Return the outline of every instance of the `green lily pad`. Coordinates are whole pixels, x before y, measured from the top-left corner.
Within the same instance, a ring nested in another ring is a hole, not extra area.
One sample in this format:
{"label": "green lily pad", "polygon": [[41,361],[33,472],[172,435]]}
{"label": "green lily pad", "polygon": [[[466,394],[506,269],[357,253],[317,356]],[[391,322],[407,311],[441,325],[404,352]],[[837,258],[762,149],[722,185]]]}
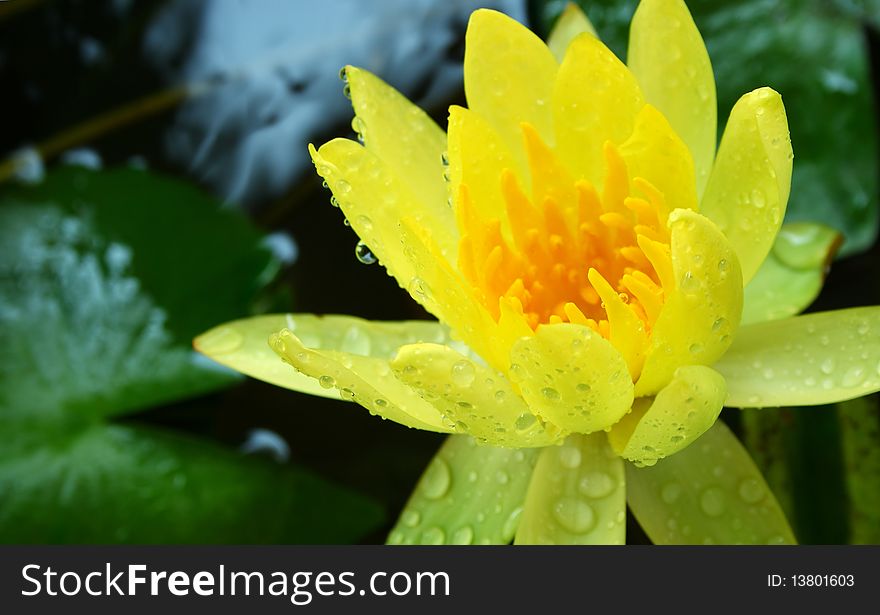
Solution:
{"label": "green lily pad", "polygon": [[217,445],[161,431],[107,423],[112,417],[211,391],[239,380],[240,376],[192,351],[191,337],[216,323],[245,313],[281,265],[263,244],[262,236],[241,214],[223,210],[217,202],[186,184],[132,169],[102,171],[61,167],[37,187],[4,186],[0,194],[0,424],[5,432],[0,447],[0,542],[330,542],[355,540],[374,527],[381,515],[371,502],[297,469],[241,455]]}
{"label": "green lily pad", "polygon": [[[765,84],[783,94],[795,156],[793,181],[786,220],[821,222],[845,233],[842,255],[860,252],[872,245],[877,233],[878,212],[876,175],[877,155],[868,61],[862,21],[876,15],[875,2],[823,2],[795,0],[709,0],[688,3],[695,21],[706,42],[715,73],[719,104],[719,131],[723,130],[729,111],[740,96]],[[623,59],[626,52],[630,20],[638,0],[578,0],[603,40]],[[531,0],[531,11],[539,34],[546,35],[568,2],[561,0]]]}

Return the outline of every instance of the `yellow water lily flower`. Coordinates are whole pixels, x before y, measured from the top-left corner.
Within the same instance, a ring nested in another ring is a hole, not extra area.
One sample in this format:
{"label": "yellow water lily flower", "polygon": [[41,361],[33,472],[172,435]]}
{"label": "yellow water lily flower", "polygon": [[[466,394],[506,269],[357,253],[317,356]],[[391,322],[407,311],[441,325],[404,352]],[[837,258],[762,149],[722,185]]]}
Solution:
{"label": "yellow water lily flower", "polygon": [[[347,66],[344,73],[362,143],[339,138],[309,151],[351,226],[387,270],[438,322],[369,322],[344,316],[274,315],[228,323],[195,340],[199,350],[240,371],[292,389],[355,401],[371,412],[410,427],[473,436],[451,438],[424,477],[391,542],[476,541],[475,525],[483,515],[481,540],[531,542],[621,542],[626,497],[652,525],[673,502],[679,512],[694,506],[705,514],[712,540],[791,542],[790,531],[765,483],[738,442],[716,419],[723,406],[746,407],[826,403],[880,390],[880,311],[872,308],[762,322],[796,313],[816,294],[804,290],[796,301],[784,292],[805,280],[783,264],[764,272],[786,209],[793,157],[781,96],[767,87],[745,94],[734,106],[716,151],[716,102],[711,60],[682,0],[643,0],[632,21],[627,65],[620,61],[596,36],[583,13],[569,9],[546,44],[521,24],[490,9],[473,12],[467,29],[464,77],[468,107],[451,107],[447,132],[392,88],[365,70]],[[717,519],[735,498],[743,508],[735,531]],[[449,527],[425,527],[426,511],[443,503]],[[718,478],[700,456],[716,457],[737,470]],[[742,520],[755,518],[776,533],[745,533]],[[694,539],[665,523],[669,543]],[[486,522],[486,501],[495,501],[494,523]],[[827,255],[834,235],[818,231]],[[752,306],[742,327],[744,288]],[[650,469],[629,471],[620,458]],[[812,276],[819,266],[811,260],[804,270]],[[783,301],[795,301],[791,309],[773,308]]]}

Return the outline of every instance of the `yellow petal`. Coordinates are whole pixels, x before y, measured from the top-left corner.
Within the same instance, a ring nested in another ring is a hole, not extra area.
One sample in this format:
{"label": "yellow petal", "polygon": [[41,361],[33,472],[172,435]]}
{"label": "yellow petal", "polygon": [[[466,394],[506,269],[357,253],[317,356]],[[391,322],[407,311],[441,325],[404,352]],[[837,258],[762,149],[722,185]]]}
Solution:
{"label": "yellow petal", "polygon": [[608,428],[615,423],[630,409],[633,398],[633,387],[626,363],[620,353],[606,340],[587,326],[563,323],[540,326],[533,337],[523,338],[515,343],[511,351],[510,379],[519,386],[522,396],[535,414],[571,432],[588,433]]}
{"label": "yellow petal", "polygon": [[550,141],[553,133],[550,99],[557,70],[557,62],[545,44],[527,28],[506,15],[492,10],[480,9],[472,13],[466,33],[464,66],[464,87],[469,108],[486,118],[500,134],[517,161],[525,168],[525,155],[521,142],[520,123],[525,121],[533,125],[545,140]]}
{"label": "yellow petal", "polygon": [[542,450],[528,487],[525,504],[515,540],[515,544],[625,544],[626,495],[624,462],[610,449],[604,433],[588,435],[571,435],[561,447],[549,447]]}
{"label": "yellow petal", "polygon": [[513,390],[504,374],[476,362],[445,345],[426,343],[401,347],[391,365],[397,377],[417,391],[427,401],[436,407],[455,424],[455,431],[476,437],[479,442],[495,446],[524,448],[545,446],[561,439],[565,434],[551,424],[545,424],[534,416],[525,403]]}
{"label": "yellow petal", "polygon": [[349,66],[345,71],[356,116],[353,125],[361,135],[366,148],[375,154],[390,168],[394,169],[397,175],[413,194],[418,196],[425,207],[433,209],[434,216],[438,222],[445,222],[445,227],[437,230],[455,236],[455,226],[454,217],[447,204],[448,192],[443,176],[442,155],[446,148],[446,135],[426,113],[380,79],[367,71]]}
{"label": "yellow petal", "polygon": [[451,327],[457,336],[485,360],[498,370],[505,371],[509,363],[508,348],[512,342],[496,339],[497,325],[485,308],[475,299],[472,289],[457,270],[453,269],[442,257],[439,249],[426,229],[408,218],[404,218],[398,230],[398,240],[405,250],[412,267],[412,276],[406,284],[410,294],[440,320]]}
{"label": "yellow petal", "polygon": [[560,15],[548,37],[547,45],[556,58],[560,63],[564,59],[565,53],[572,40],[582,33],[588,33],[594,36],[598,36],[595,29],[586,15],[576,3],[570,1]]}
{"label": "yellow petal", "polygon": [[660,215],[666,215],[672,209],[681,208],[697,210],[697,199],[693,160],[690,152],[685,144],[673,130],[666,118],[651,104],[644,106],[637,116],[635,127],[632,134],[619,148],[619,153],[626,163],[630,177],[645,179],[662,193],[667,209]]}
{"label": "yellow petal", "polygon": [[640,465],[652,465],[659,460],[685,448],[713,425],[723,406],[727,394],[724,378],[711,368],[699,365],[679,367],[673,375],[672,381],[653,398],[641,398],[636,401],[636,407],[613,428],[609,435],[609,441],[617,454]]}
{"label": "yellow petal", "polygon": [[466,185],[471,202],[484,219],[497,219],[506,224],[505,201],[502,195],[501,178],[504,170],[518,171],[521,177],[528,177],[524,172],[525,168],[519,169],[510,152],[509,148],[489,122],[475,112],[453,105],[450,109],[448,133],[448,149],[450,188],[453,198],[458,199],[461,185]]}
{"label": "yellow petal", "polygon": [[316,151],[310,145],[310,151],[318,172],[327,182],[342,210],[355,231],[404,289],[413,276],[413,268],[400,241],[399,229],[401,218],[408,216],[425,229],[430,229],[435,243],[439,246],[442,258],[454,261],[458,248],[457,233],[450,234],[448,222],[433,203],[429,207],[414,194],[393,170],[374,154],[355,142],[344,139],[333,139]]}
{"label": "yellow petal", "polygon": [[641,376],[636,387],[636,395],[640,397],[657,393],[669,382],[676,369],[683,365],[710,365],[727,350],[741,318],[743,295],[740,268],[732,246],[709,219],[692,211],[679,209],[672,212],[669,218],[674,289],[668,296],[652,332],[650,345]]}
{"label": "yellow petal", "polygon": [[655,544],[796,544],[795,538],[780,506],[749,454],[727,427],[719,421],[696,442],[683,451],[648,468],[626,467],[627,493],[628,504],[639,523]]}
{"label": "yellow petal", "polygon": [[[215,361],[251,377],[282,387],[303,393],[336,399],[341,398],[337,389],[322,387],[316,379],[296,371],[282,361],[271,348],[268,342],[270,335],[286,327],[291,327],[294,316],[287,314],[271,314],[242,319],[225,323],[202,334],[193,341],[195,349]],[[434,323],[439,330],[441,325]],[[305,316],[308,320],[314,317]]]}
{"label": "yellow petal", "polygon": [[744,284],[753,277],[771,248],[784,216],[790,188],[793,156],[784,106],[778,93],[769,88],[761,88],[742,97],[732,109],[700,208],[700,212],[714,221],[736,249],[742,267]]}
{"label": "yellow petal", "polygon": [[642,0],[632,18],[627,59],[627,64],[636,76],[644,94],[646,101],[660,110],[693,154],[698,193],[702,194],[708,180],[715,153],[717,113],[715,83],[711,63],[702,38],[683,0]]}
{"label": "yellow petal", "polygon": [[388,536],[388,544],[509,544],[515,534],[523,508],[526,491],[539,453],[538,449],[506,449],[477,445],[472,437],[458,435],[449,436],[429,464],[403,510],[398,523]]}
{"label": "yellow petal", "polygon": [[728,382],[728,406],[749,408],[827,404],[863,396],[880,390],[880,307],[875,306],[810,314],[778,321],[757,323],[741,327],[731,348],[714,366]]}
{"label": "yellow petal", "polygon": [[271,336],[269,344],[280,357],[300,372],[317,380],[320,386],[337,389],[342,397],[357,402],[374,414],[409,427],[432,431],[451,432],[452,426],[435,407],[425,401],[413,390],[394,376],[389,363],[397,348],[408,343],[448,341],[443,329],[436,326],[425,327],[420,323],[374,323],[355,318],[339,316],[318,317],[309,315],[292,315],[291,320],[292,330],[289,326]]}
{"label": "yellow petal", "polygon": [[552,103],[557,152],[575,177],[588,179],[595,185],[601,185],[605,175],[604,143],[608,140],[619,145],[631,134],[637,114],[643,104],[642,94],[634,76],[602,42],[590,34],[581,34],[571,42],[560,68],[553,92]]}

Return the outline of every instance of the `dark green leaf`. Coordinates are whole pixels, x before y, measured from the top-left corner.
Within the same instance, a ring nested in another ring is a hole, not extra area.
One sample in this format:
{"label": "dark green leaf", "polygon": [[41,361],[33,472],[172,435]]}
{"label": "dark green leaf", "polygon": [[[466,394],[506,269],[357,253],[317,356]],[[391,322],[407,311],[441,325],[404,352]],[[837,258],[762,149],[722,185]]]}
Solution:
{"label": "dark green leaf", "polygon": [[140,427],[96,425],[69,433],[65,429],[10,439],[7,432],[0,447],[0,493],[4,493],[0,516],[0,543],[319,543],[356,541],[380,522],[381,512],[374,504],[301,470],[281,466],[262,458],[244,457],[198,440]]}
{"label": "dark green leaf", "polygon": [[161,431],[103,423],[107,418],[209,391],[241,378],[191,350],[191,337],[219,322],[249,314],[258,294],[281,265],[262,244],[262,235],[240,214],[227,209],[187,184],[131,169],[102,171],[62,167],[37,187],[4,187],[0,195],[0,427],[5,435],[0,445],[0,542],[346,542],[358,539],[377,525],[380,514],[371,502],[298,469],[240,455],[216,445]]}

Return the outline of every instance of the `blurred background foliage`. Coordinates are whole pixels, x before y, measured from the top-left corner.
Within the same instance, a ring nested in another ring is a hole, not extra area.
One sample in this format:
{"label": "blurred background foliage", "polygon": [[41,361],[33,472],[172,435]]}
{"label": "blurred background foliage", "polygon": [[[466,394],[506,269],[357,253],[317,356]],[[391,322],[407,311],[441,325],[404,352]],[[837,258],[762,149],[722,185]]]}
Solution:
{"label": "blurred background foliage", "polygon": [[[479,5],[500,8],[546,35],[565,3],[558,0],[390,0],[386,1],[180,0],[13,0],[0,5],[0,107],[4,124],[0,142],[0,392],[0,542],[381,542],[442,437],[379,420],[349,404],[299,394],[240,377],[201,358],[190,349],[191,337],[225,320],[270,311],[340,313],[385,320],[427,317],[381,268],[357,262],[354,236],[309,168],[305,144],[339,135],[353,137],[351,113],[336,74],[350,62],[374,71],[427,108],[442,126],[448,104],[464,104],[460,68],[467,15]],[[842,231],[846,239],[813,311],[879,303],[877,108],[880,8],[874,0],[695,0],[689,3],[710,51],[718,85],[720,127],[738,95],[765,84],[776,88],[785,98],[796,158],[788,220],[818,220]],[[787,511],[802,543],[880,542],[880,404],[875,396],[830,407],[725,412],[723,417],[744,439]],[[635,0],[581,0],[603,39],[622,57]],[[630,521],[628,542],[646,542],[636,524]]]}

